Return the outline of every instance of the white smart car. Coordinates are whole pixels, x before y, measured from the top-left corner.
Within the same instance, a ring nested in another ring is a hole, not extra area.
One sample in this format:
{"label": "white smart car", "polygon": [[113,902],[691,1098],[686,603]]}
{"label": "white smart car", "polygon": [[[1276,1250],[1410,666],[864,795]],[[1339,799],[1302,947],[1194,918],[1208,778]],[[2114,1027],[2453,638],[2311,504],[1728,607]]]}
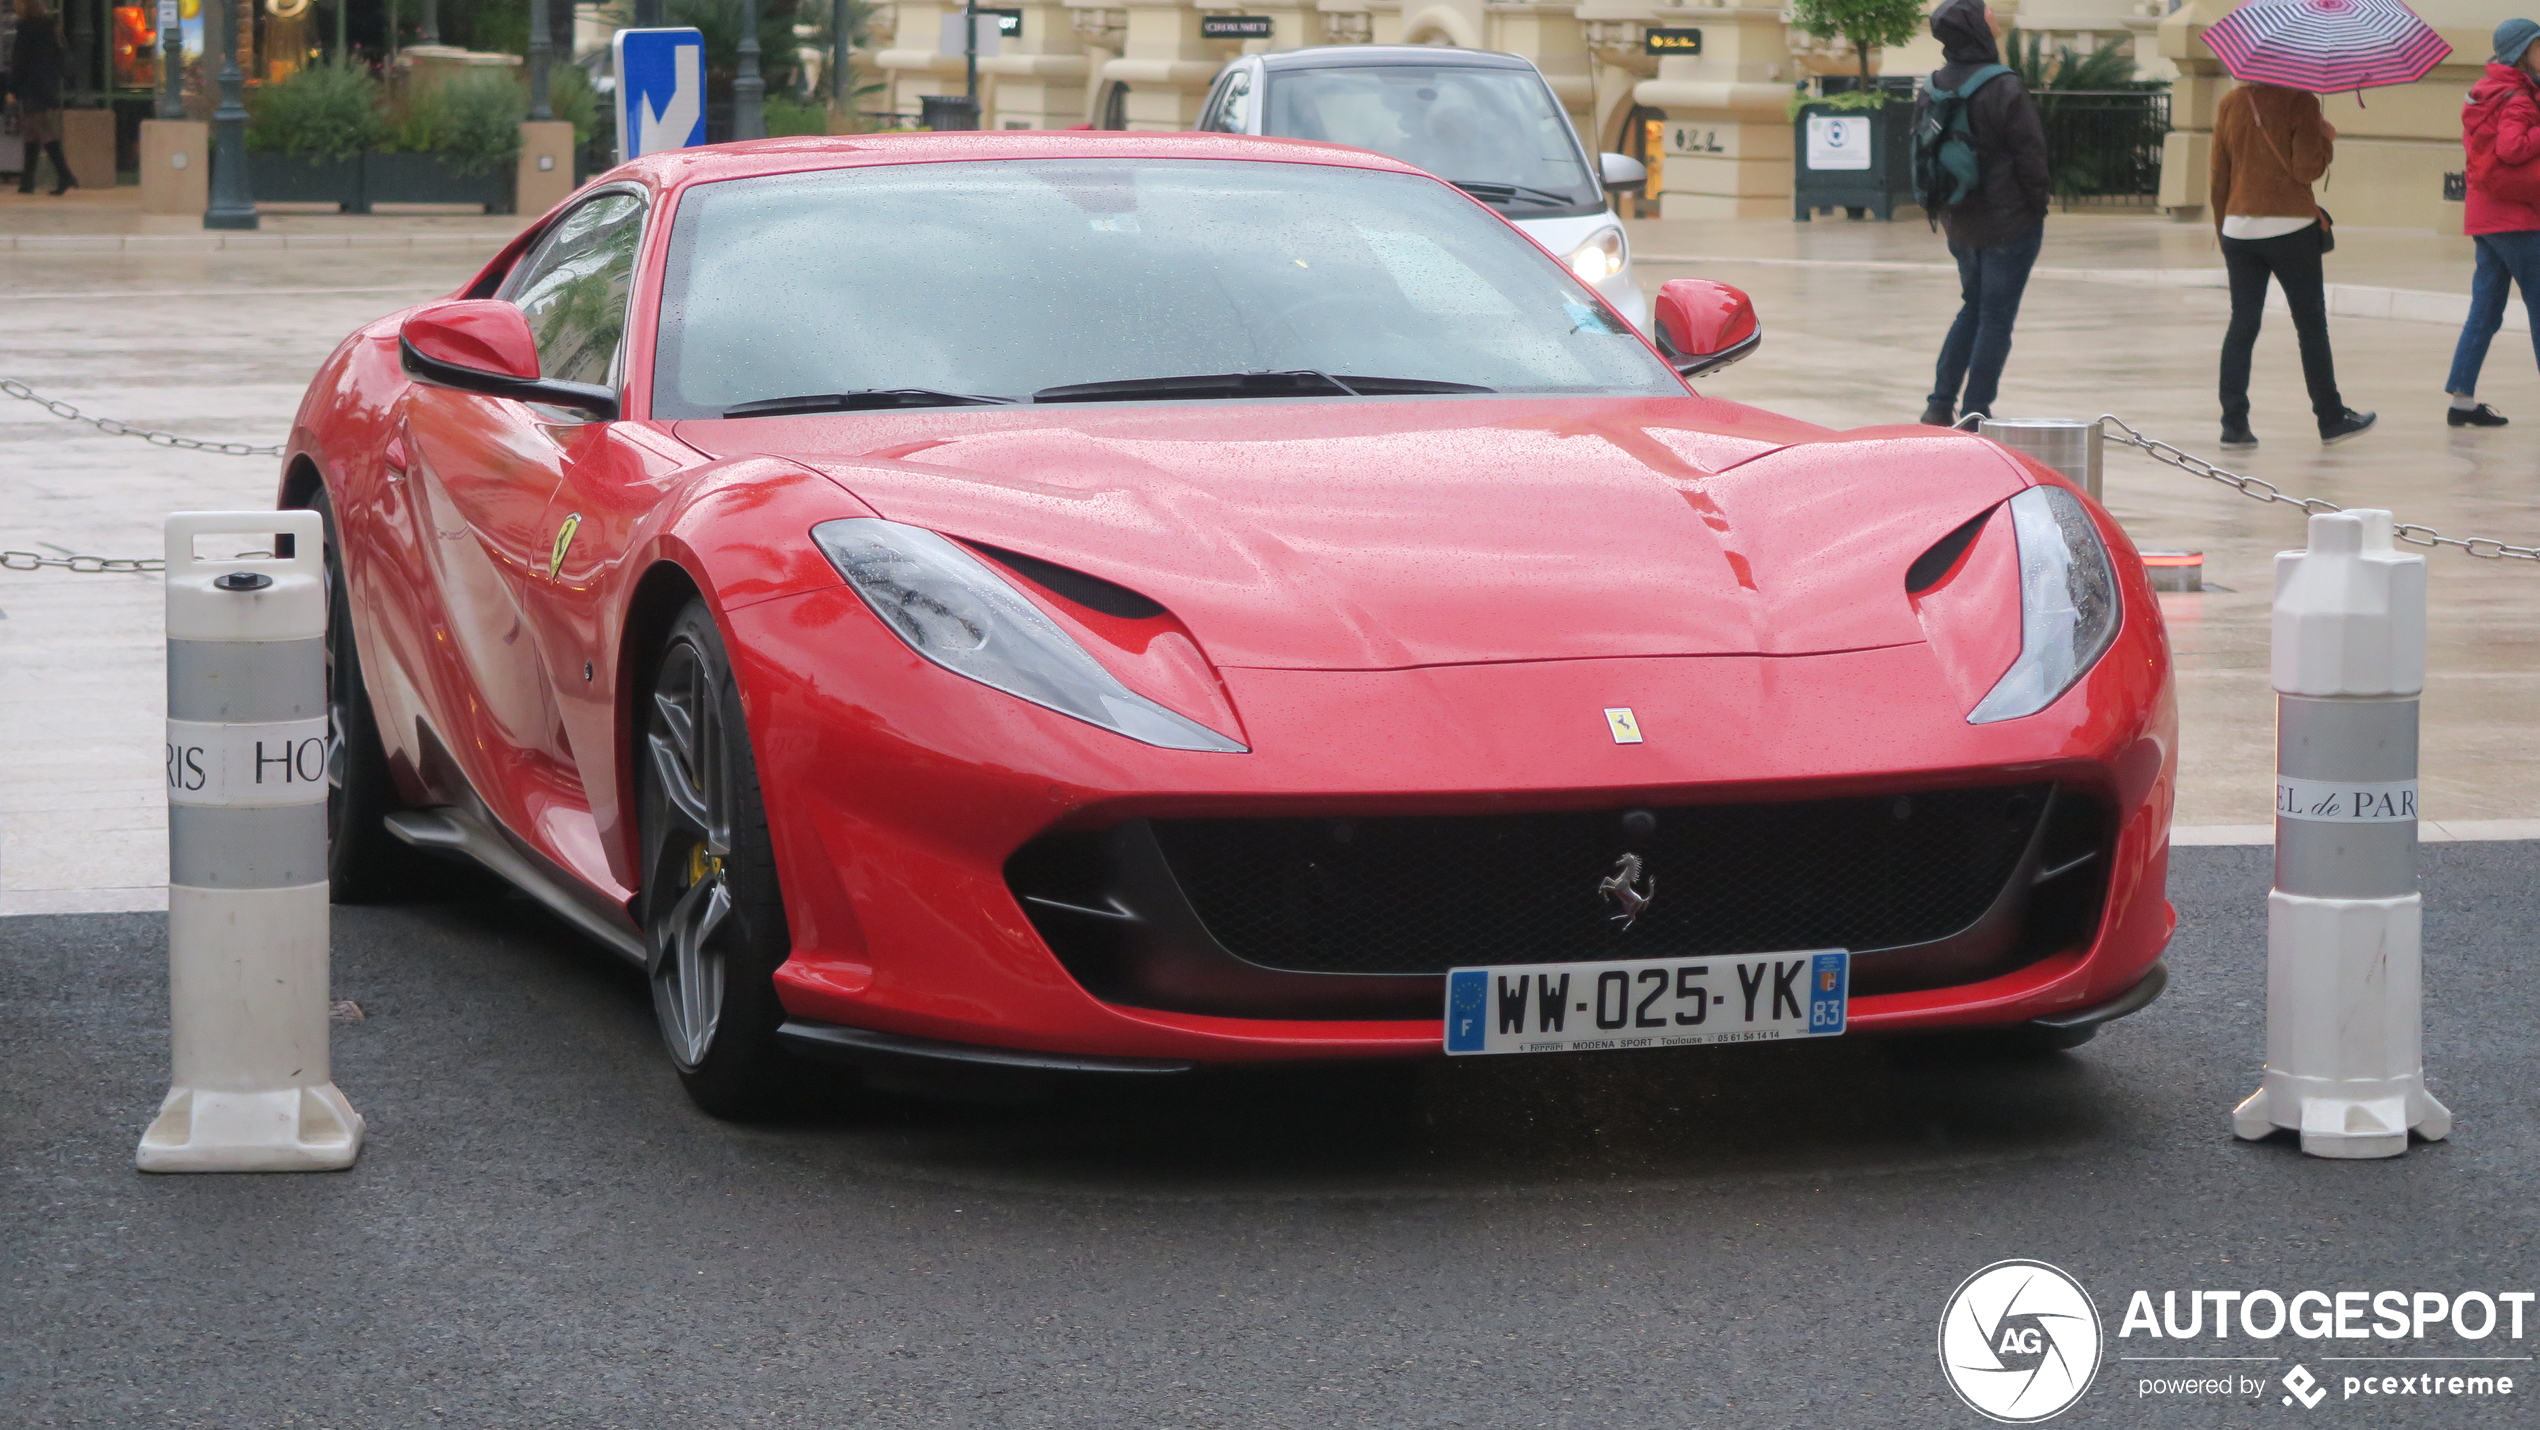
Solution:
{"label": "white smart car", "polygon": [[1199,130],[1340,142],[1425,168],[1493,208],[1564,261],[1638,327],[1647,328],[1649,306],[1633,279],[1628,245],[1606,191],[1643,181],[1646,169],[1625,155],[1589,153],[1539,70],[1518,55],[1438,47],[1350,45],[1296,50],[1240,57],[1222,71],[1203,106]]}

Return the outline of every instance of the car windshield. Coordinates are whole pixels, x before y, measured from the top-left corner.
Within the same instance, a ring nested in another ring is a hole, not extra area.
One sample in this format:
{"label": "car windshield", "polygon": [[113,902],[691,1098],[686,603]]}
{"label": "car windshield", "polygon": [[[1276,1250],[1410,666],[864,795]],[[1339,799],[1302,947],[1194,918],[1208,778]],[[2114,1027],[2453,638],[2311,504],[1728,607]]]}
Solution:
{"label": "car windshield", "polygon": [[1457,183],[1514,218],[1547,217],[1599,212],[1606,206],[1602,191],[1585,167],[1570,124],[1539,75],[1529,69],[1415,65],[1373,65],[1361,67],[1307,67],[1274,70],[1269,76],[1264,134],[1337,143],[1377,151]]}
{"label": "car windshield", "polygon": [[[652,410],[664,418],[719,416],[738,408],[817,410],[1028,399],[1054,388],[1100,383],[1106,388],[1047,400],[1209,400],[1444,392],[1681,395],[1682,382],[1553,258],[1449,188],[1420,176],[1308,163],[1099,159],[902,164],[724,181],[693,187],[679,203],[661,304]],[[1109,386],[1158,378],[1195,381],[1112,391]]]}

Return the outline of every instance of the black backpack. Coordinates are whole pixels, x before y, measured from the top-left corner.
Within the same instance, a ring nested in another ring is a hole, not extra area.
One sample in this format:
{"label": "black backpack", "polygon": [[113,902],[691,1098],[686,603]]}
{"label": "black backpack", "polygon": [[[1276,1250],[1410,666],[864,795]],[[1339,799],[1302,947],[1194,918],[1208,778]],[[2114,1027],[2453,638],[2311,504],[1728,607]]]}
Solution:
{"label": "black backpack", "polygon": [[1981,183],[1981,165],[1972,140],[1969,111],[1973,97],[1986,83],[2014,72],[1998,62],[1977,68],[1958,88],[1943,90],[1934,82],[1928,86],[1915,127],[1912,174],[1916,202],[1935,219],[1940,210],[1964,204],[1975,195]]}

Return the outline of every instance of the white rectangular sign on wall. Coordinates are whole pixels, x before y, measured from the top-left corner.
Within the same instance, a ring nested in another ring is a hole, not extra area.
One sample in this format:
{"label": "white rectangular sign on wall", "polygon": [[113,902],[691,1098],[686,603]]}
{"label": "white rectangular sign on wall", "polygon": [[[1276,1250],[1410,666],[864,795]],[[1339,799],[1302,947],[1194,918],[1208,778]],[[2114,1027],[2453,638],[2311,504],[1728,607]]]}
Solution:
{"label": "white rectangular sign on wall", "polygon": [[1871,120],[1866,116],[1835,116],[1813,115],[1807,118],[1806,161],[1809,170],[1865,170],[1871,167]]}

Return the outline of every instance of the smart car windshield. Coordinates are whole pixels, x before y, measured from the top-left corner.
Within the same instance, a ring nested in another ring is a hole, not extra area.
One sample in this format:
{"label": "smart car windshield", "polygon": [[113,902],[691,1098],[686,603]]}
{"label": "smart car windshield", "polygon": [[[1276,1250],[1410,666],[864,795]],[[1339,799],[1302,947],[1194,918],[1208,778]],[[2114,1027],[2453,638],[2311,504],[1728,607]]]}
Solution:
{"label": "smart car windshield", "polygon": [[1542,80],[1532,70],[1439,65],[1373,65],[1362,67],[1304,67],[1271,72],[1263,128],[1265,134],[1340,143],[1383,153],[1447,179],[1515,218],[1549,217],[1600,212],[1606,206],[1601,188],[1586,169],[1569,123]]}
{"label": "smart car windshield", "polygon": [[1316,399],[1346,401],[1420,393],[1682,394],[1682,383],[1554,259],[1444,186],[1418,176],[1315,164],[1101,159],[891,165],[727,181],[692,188],[678,205],[661,308],[652,410],[672,418],[1000,401]]}

